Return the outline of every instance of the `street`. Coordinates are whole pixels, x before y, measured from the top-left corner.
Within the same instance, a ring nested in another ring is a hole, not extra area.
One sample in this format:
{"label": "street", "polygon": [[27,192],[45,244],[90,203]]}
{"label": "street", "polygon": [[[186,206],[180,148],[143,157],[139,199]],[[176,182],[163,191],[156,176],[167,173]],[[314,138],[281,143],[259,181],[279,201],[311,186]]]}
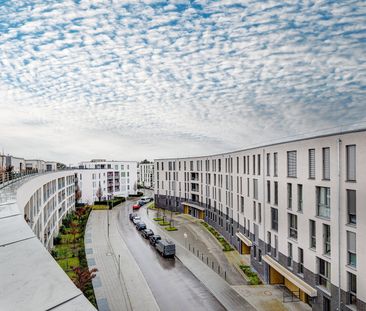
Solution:
{"label": "street", "polygon": [[[159,253],[150,245],[148,240],[144,239],[136,229],[133,224],[128,218],[128,214],[132,211],[131,207],[132,203],[127,206],[126,205],[119,207],[118,219],[119,229],[120,233],[141,270],[161,310],[226,310],[219,302],[193,274],[177,259],[168,259],[161,257]],[[142,208],[137,212],[147,224],[147,226],[155,231],[152,225],[146,218],[146,209]]]}

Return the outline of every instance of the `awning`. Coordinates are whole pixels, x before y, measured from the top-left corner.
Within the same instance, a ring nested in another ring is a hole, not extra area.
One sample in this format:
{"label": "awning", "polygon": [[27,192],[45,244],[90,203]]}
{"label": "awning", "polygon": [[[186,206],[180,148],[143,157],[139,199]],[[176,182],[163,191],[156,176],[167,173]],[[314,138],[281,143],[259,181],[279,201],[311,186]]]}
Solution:
{"label": "awning", "polygon": [[248,246],[250,246],[248,247],[252,246],[252,243],[246,236],[239,232],[236,232],[236,236],[244,243]]}
{"label": "awning", "polygon": [[303,280],[278,263],[278,262],[269,256],[265,254],[262,258],[270,267],[274,269],[284,277],[311,297],[316,297],[317,295],[317,291],[316,289],[312,287]]}
{"label": "awning", "polygon": [[182,205],[185,205],[199,210],[204,211],[205,211],[205,208],[198,205],[192,204],[193,203],[183,202]]}

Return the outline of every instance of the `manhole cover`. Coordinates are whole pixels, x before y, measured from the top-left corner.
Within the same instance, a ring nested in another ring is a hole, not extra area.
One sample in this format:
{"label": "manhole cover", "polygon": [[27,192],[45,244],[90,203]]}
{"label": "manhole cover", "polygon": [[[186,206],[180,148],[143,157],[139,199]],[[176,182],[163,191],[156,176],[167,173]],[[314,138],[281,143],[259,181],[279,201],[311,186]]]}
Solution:
{"label": "manhole cover", "polygon": [[267,296],[271,296],[272,294],[272,292],[270,291],[264,291],[264,294]]}

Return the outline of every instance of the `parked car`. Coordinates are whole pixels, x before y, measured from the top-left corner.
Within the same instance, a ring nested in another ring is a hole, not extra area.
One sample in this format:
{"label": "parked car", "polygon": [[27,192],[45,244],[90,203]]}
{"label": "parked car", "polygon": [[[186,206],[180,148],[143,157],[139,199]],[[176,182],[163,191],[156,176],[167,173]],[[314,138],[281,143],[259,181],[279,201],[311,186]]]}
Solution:
{"label": "parked car", "polygon": [[138,222],[136,225],[136,229],[139,231],[146,229],[146,224],[143,222]]}
{"label": "parked car", "polygon": [[156,244],[155,246],[158,252],[164,257],[174,257],[175,255],[175,244],[169,241],[165,240],[159,240]]}
{"label": "parked car", "polygon": [[146,202],[142,200],[139,200],[137,204],[141,206],[144,206],[142,205],[146,204]]}
{"label": "parked car", "polygon": [[132,221],[134,218],[138,216],[136,213],[130,213],[129,215],[129,219]]}
{"label": "parked car", "polygon": [[152,197],[142,197],[139,201],[139,202],[143,202],[145,204],[154,200],[153,199]]}
{"label": "parked car", "polygon": [[139,216],[137,216],[132,219],[134,220],[132,220],[135,225],[141,221],[141,217]]}
{"label": "parked car", "polygon": [[132,206],[133,210],[137,210],[140,209],[141,206],[138,204],[136,204]]}
{"label": "parked car", "polygon": [[161,236],[159,235],[153,235],[149,237],[150,243],[151,245],[155,246],[156,243],[160,240],[161,240]]}
{"label": "parked car", "polygon": [[146,239],[147,239],[151,236],[155,234],[154,233],[151,229],[145,229],[143,230],[142,231],[142,236]]}

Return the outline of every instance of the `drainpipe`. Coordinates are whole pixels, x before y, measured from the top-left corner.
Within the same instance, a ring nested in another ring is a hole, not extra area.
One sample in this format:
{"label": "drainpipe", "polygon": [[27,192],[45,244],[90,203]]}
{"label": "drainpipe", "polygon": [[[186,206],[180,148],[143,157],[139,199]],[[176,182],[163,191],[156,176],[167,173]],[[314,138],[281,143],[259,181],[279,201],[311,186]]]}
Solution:
{"label": "drainpipe", "polygon": [[342,310],[341,309],[341,252],[340,254],[341,249],[340,245],[341,233],[341,219],[340,221],[341,213],[340,195],[341,179],[341,164],[340,159],[341,145],[342,141],[339,137],[337,140],[337,202],[338,220],[337,218],[338,224],[338,307],[338,311]]}

